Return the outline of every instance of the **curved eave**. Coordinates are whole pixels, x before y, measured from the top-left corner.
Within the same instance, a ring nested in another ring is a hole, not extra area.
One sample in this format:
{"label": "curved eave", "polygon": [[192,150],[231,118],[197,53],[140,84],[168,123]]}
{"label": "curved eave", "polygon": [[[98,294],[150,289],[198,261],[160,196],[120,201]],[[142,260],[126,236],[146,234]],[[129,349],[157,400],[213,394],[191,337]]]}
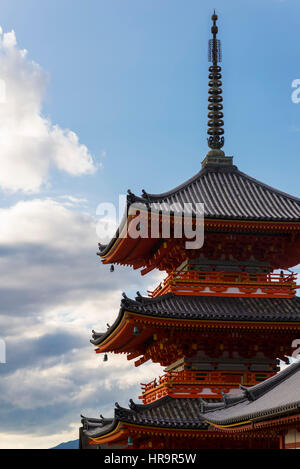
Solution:
{"label": "curved eave", "polygon": [[133,332],[135,320],[135,315],[126,311],[121,314],[113,326],[102,336],[96,340],[91,340],[91,343],[97,347],[96,352],[101,353],[108,352],[125,353],[129,351],[135,351],[137,347],[141,346],[151,335],[150,331],[145,328],[143,330],[138,336],[135,336]]}
{"label": "curved eave", "polygon": [[127,208],[126,208],[124,213],[120,224],[117,230],[115,235],[107,245],[100,245],[99,243],[99,251],[98,255],[101,257],[105,257],[110,251],[113,247],[119,238],[120,240],[120,235],[123,231],[127,223],[128,215],[128,198],[127,201]]}
{"label": "curved eave", "polygon": [[240,171],[236,166],[224,167],[217,165],[208,165],[187,181],[168,192],[157,194],[149,194],[144,191],[142,197],[136,196],[129,191],[127,198],[127,207],[121,223],[115,235],[107,245],[100,247],[99,255],[105,260],[118,243],[120,234],[124,228],[130,206],[137,202],[145,205],[170,202],[178,199],[183,203],[189,201],[194,204],[202,201],[205,205],[205,220],[227,220],[245,222],[261,222],[286,223],[300,223],[300,199],[276,189],[255,179]]}
{"label": "curved eave", "polygon": [[[135,353],[141,346],[144,350],[144,344],[153,337],[153,334],[157,328],[166,327],[179,327],[183,330],[193,329],[197,328],[201,329],[206,328],[234,328],[238,329],[259,330],[262,326],[264,329],[283,330],[289,329],[294,330],[300,328],[300,322],[292,322],[290,321],[284,322],[261,320],[263,321],[251,320],[239,320],[225,319],[221,320],[174,318],[161,317],[151,314],[144,314],[125,310],[121,310],[117,320],[105,334],[95,340],[91,340],[91,343],[97,347],[96,352],[99,353],[111,352],[120,353]],[[133,330],[135,325],[140,325],[141,329],[138,336],[135,336]]]}
{"label": "curved eave", "polygon": [[[128,217],[126,223],[124,222],[123,227],[120,226],[116,236],[98,253],[104,264],[114,263],[124,265],[138,265],[138,267],[145,267],[147,263],[145,260],[155,251],[162,241],[162,238],[145,238],[139,237],[134,239],[129,236],[124,236],[125,227],[131,222]],[[206,217],[204,220],[204,230],[211,231],[224,229],[228,232],[231,228],[237,232],[252,233],[259,231],[265,233],[270,233],[300,231],[300,221],[290,221],[260,220],[256,219],[248,220],[229,218]],[[122,236],[118,235],[122,232]]]}
{"label": "curved eave", "polygon": [[116,443],[121,439],[122,439],[124,434],[124,430],[121,429],[121,422],[120,422],[116,419],[115,418],[113,422],[110,427],[110,428],[105,429],[97,434],[95,435],[91,435],[91,432],[85,431],[86,436],[90,439],[90,444],[101,444],[112,443],[110,444]]}
{"label": "curved eave", "polygon": [[89,437],[91,441],[91,444],[97,444],[95,445],[110,443],[108,444],[113,444],[127,437],[127,435],[134,433],[141,434],[141,433],[155,435],[161,435],[162,433],[171,435],[175,437],[199,436],[200,437],[204,435],[210,436],[207,428],[192,428],[188,426],[183,428],[176,428],[176,423],[173,428],[171,425],[167,426],[155,425],[150,425],[139,423],[135,424],[120,420],[117,420],[117,423],[114,429],[109,433],[101,435],[98,437]]}

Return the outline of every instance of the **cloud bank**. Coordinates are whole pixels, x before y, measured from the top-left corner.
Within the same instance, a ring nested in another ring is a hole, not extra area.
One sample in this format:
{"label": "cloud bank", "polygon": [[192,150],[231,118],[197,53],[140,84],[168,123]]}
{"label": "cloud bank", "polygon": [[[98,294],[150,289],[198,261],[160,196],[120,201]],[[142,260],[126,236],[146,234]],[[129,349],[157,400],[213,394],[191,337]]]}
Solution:
{"label": "cloud bank", "polygon": [[[151,364],[136,369],[124,356],[110,355],[108,363],[94,353],[93,347],[89,342],[92,328],[105,331],[107,322],[112,324],[118,313],[122,290],[132,295],[137,289],[144,291],[149,287],[149,278],[145,279],[129,269],[118,267],[112,275],[109,271],[109,266],[102,265],[97,255],[96,219],[82,209],[82,201],[68,195],[57,200],[50,198],[21,201],[0,211],[0,275],[0,335],[5,339],[7,347],[7,365],[0,365],[0,448],[16,447],[25,448],[33,447],[46,448],[77,437],[81,412],[96,417],[100,412],[111,417],[115,400],[126,406],[130,397],[137,400],[140,390],[139,383],[149,381],[162,372],[159,366]],[[72,200],[72,208],[63,202]]]}

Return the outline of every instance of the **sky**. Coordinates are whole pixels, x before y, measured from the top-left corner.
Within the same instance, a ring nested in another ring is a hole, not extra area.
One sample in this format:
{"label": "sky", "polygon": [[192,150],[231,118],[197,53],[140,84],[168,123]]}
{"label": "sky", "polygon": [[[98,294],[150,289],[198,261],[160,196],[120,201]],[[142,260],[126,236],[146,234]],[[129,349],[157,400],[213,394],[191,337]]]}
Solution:
{"label": "sky", "polygon": [[111,356],[106,364],[95,354],[89,341],[92,329],[102,330],[117,317],[122,290],[131,296],[138,290],[144,293],[158,282],[160,274],[154,273],[144,278],[131,269],[117,268],[113,276],[97,257],[96,208],[100,202],[114,202],[129,189],[138,194],[144,189],[151,193],[160,193],[171,189],[197,173],[206,154],[208,68],[207,51],[213,7],[219,15],[219,36],[222,41],[225,130],[225,151],[242,171],[270,185],[299,197],[300,105],[292,101],[293,81],[300,78],[298,35],[300,24],[300,3],[296,0],[207,1],[159,0],[2,0],[0,6],[0,201],[0,336],[7,344],[7,364],[0,364],[0,448],[46,448],[77,438],[81,413],[94,417],[101,413],[109,417],[116,401],[125,406],[130,398],[138,400],[140,382],[149,382],[163,370],[157,365],[149,364],[136,368],[123,357]]}

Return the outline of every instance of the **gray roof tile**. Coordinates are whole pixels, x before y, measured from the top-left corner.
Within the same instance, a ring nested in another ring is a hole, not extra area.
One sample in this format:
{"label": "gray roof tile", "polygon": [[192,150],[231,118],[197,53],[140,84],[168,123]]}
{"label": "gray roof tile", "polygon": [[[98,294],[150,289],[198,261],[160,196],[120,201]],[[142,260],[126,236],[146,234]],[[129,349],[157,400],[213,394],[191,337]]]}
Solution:
{"label": "gray roof tile", "polygon": [[[147,204],[152,204],[153,209],[157,209],[159,204],[171,204],[178,203],[182,211],[185,203],[192,203],[192,212],[196,213],[196,203],[204,203],[205,218],[255,221],[267,221],[300,222],[300,199],[269,186],[253,178],[238,170],[236,166],[213,165],[209,164],[193,177],[181,185],[170,191],[160,194],[150,194],[144,191],[142,197],[135,196],[130,190],[127,200],[128,207],[135,202]],[[120,227],[114,237],[108,245],[100,245],[99,255],[105,256],[119,235]],[[125,223],[126,216],[124,216],[121,226]]]}
{"label": "gray roof tile", "polygon": [[251,298],[229,297],[191,296],[181,296],[170,293],[153,299],[139,296],[134,300],[125,297],[121,303],[120,313],[115,323],[104,333],[98,333],[93,330],[93,339],[91,342],[95,345],[99,345],[116,327],[119,323],[125,311],[163,318],[169,318],[197,320],[252,321],[259,321],[270,322],[274,321],[291,322],[300,322],[300,297],[296,297],[284,299],[270,298]]}
{"label": "gray roof tile", "polygon": [[213,403],[205,402],[201,399],[187,398],[178,399],[167,396],[148,405],[136,404],[130,400],[130,408],[124,408],[116,404],[114,419],[96,419],[82,418],[83,432],[87,437],[96,438],[112,431],[120,421],[127,423],[133,423],[145,426],[185,429],[208,429],[210,423],[214,425],[229,425],[233,423],[242,423],[251,420],[262,420],[292,413],[299,413],[300,409],[300,360],[281,372],[265,381],[249,388],[242,387],[240,391],[230,394],[226,394],[223,401]]}
{"label": "gray roof tile", "polygon": [[104,425],[102,420],[98,420],[99,424],[98,427],[95,427],[95,419],[84,418],[82,421],[84,429],[84,433],[89,437],[96,438],[107,433],[116,427],[117,423],[120,421],[127,423],[133,423],[146,426],[186,429],[190,428],[207,429],[208,427],[201,415],[201,400],[197,399],[174,399],[167,396],[148,405],[141,405],[131,402],[130,409],[123,408],[116,404],[114,419],[111,419],[109,425],[106,420]]}
{"label": "gray roof tile", "polygon": [[205,203],[205,216],[209,218],[226,218],[235,219],[293,221],[300,221],[300,199],[284,193],[261,182],[239,171],[236,166],[226,166],[208,165],[192,178],[183,184],[168,192],[161,194],[148,194],[144,192],[144,199],[152,203],[161,202],[165,202],[169,204],[176,203],[182,204],[189,202],[194,205],[197,203]]}
{"label": "gray roof tile", "polygon": [[239,396],[227,395],[227,405],[223,404],[222,408],[216,410],[211,408],[210,404],[206,405],[205,419],[213,424],[226,426],[235,423],[241,423],[251,420],[260,420],[290,413],[300,413],[300,360],[276,375],[263,382],[249,388],[242,388]]}

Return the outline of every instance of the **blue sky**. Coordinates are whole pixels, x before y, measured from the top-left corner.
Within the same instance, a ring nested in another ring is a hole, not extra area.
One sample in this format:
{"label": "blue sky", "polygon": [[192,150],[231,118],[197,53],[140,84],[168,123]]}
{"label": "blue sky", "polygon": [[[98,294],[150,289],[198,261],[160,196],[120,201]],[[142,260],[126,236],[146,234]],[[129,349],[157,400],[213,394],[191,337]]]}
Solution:
{"label": "blue sky", "polygon": [[[212,5],[217,9],[223,48],[223,59],[226,153],[235,155],[235,161],[242,170],[282,189],[296,194],[298,187],[297,168],[299,164],[298,151],[300,132],[300,107],[291,102],[291,82],[300,75],[298,57],[299,4],[295,1],[280,1],[272,0],[243,2],[243,8],[240,1],[215,2],[207,1],[108,1],[37,0],[2,1],[1,22],[5,30],[15,29],[20,47],[28,49],[30,57],[47,71],[50,81],[43,112],[62,127],[73,129],[95,157],[103,160],[103,170],[88,179],[67,177],[54,173],[51,182],[53,194],[69,189],[80,196],[88,196],[93,206],[102,198],[111,198],[129,188],[137,192],[144,187],[150,192],[160,192],[174,186],[197,171],[206,152],[207,90],[207,43]],[[283,166],[290,167],[293,171],[282,171]],[[103,151],[108,155],[101,159]]]}
{"label": "blue sky", "polygon": [[244,172],[286,192],[299,196],[300,105],[292,102],[292,81],[300,77],[298,38],[300,22],[300,4],[295,0],[225,1],[173,0],[110,0],[2,0],[0,19],[3,31],[0,42],[0,78],[7,81],[8,101],[0,106],[0,267],[0,291],[1,297],[0,334],[7,342],[7,365],[0,365],[0,408],[0,447],[14,447],[17,440],[19,447],[48,447],[77,436],[80,411],[95,417],[101,411],[108,416],[113,403],[118,399],[125,405],[130,397],[138,398],[138,382],[150,380],[160,372],[156,366],[145,366],[137,370],[119,358],[113,358],[104,367],[89,345],[91,328],[101,329],[117,315],[121,292],[145,291],[158,277],[140,278],[138,272],[118,269],[113,282],[96,257],[95,211],[99,202],[116,200],[125,191],[159,193],[171,189],[198,172],[206,153],[208,68],[207,51],[213,7],[217,10],[223,50],[223,76],[226,152]]}

